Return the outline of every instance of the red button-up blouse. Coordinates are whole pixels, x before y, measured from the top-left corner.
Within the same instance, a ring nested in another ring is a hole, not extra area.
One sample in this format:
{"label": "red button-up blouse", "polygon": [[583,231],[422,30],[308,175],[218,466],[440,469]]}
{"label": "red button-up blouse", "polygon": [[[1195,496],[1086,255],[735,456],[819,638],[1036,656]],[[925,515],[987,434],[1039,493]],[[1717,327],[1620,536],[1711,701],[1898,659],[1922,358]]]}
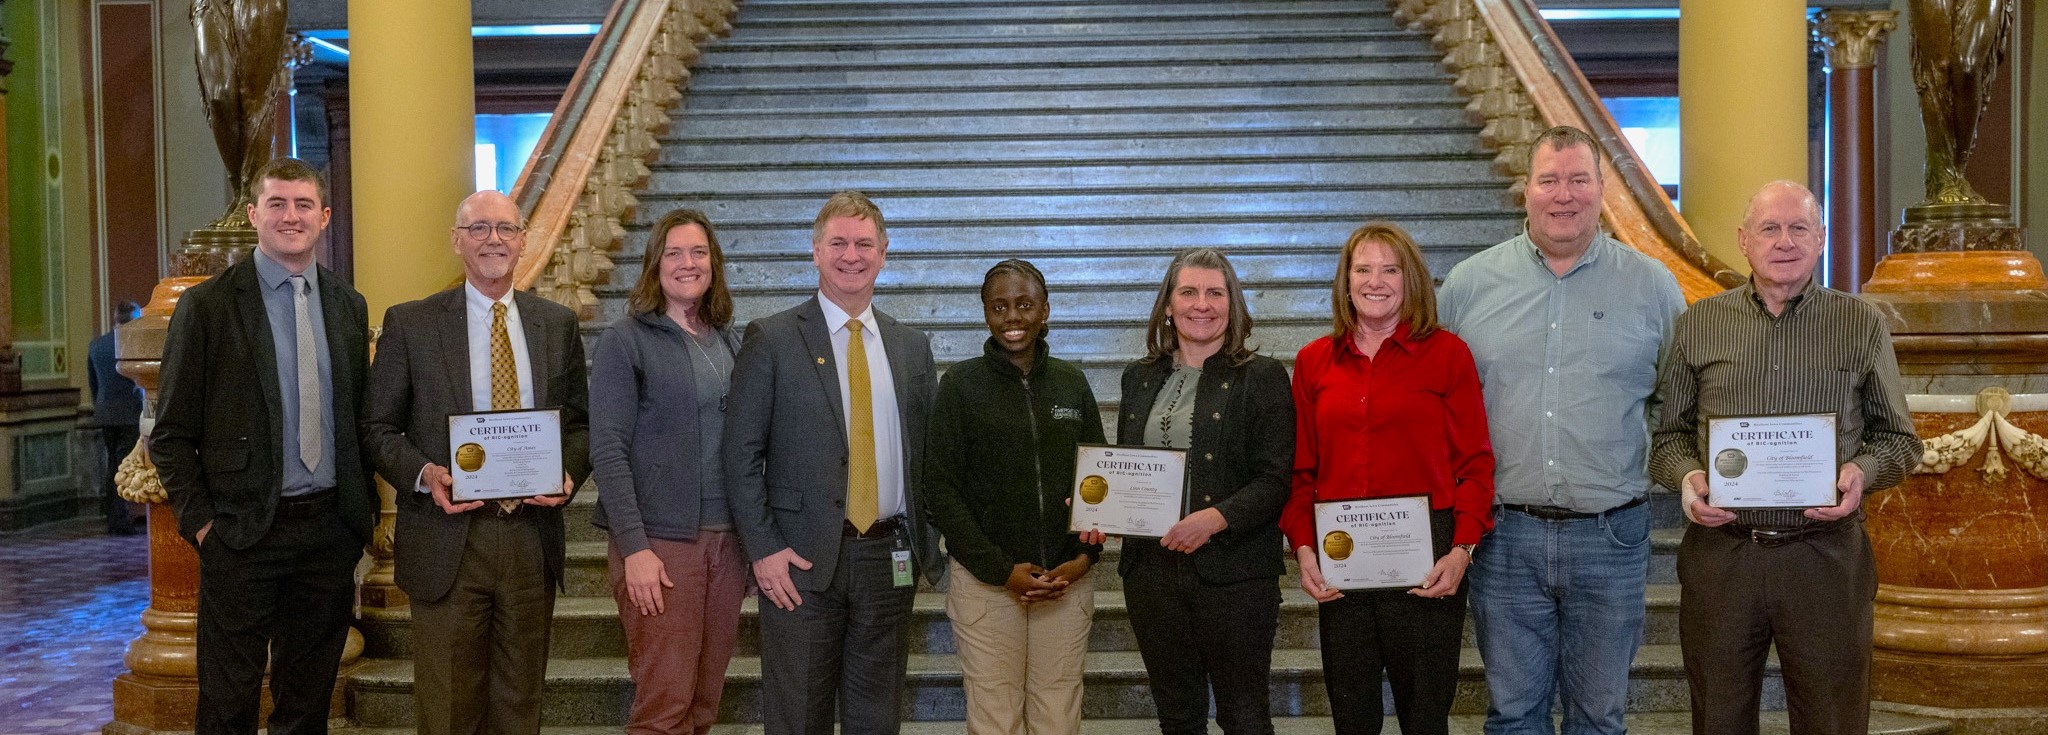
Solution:
{"label": "red button-up blouse", "polygon": [[1442,329],[1414,341],[1405,322],[1369,359],[1347,338],[1340,344],[1326,335],[1298,352],[1293,382],[1297,429],[1291,496],[1279,521],[1292,549],[1315,545],[1313,502],[1428,493],[1432,508],[1454,510],[1453,544],[1477,543],[1492,524],[1495,461],[1491,449],[1480,383],[1471,353],[1462,339]]}

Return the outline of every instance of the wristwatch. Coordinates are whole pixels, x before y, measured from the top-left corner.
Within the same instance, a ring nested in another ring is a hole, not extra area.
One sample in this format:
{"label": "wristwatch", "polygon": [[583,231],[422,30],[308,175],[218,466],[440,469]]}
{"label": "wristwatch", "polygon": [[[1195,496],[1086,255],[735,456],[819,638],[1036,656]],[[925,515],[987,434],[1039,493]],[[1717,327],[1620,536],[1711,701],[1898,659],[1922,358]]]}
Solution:
{"label": "wristwatch", "polygon": [[1469,543],[1467,544],[1454,544],[1454,548],[1464,550],[1468,557],[1469,560],[1475,557],[1477,544]]}

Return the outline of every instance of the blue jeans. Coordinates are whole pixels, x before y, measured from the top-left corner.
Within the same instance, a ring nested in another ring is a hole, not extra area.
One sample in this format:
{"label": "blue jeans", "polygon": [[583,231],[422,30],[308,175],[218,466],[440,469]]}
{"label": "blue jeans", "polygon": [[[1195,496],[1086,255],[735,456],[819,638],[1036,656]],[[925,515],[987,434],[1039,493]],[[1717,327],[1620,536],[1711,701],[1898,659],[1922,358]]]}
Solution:
{"label": "blue jeans", "polygon": [[1551,735],[1553,691],[1562,702],[1564,735],[1622,735],[1632,660],[1640,642],[1645,618],[1645,581],[1651,548],[1649,506],[1645,504],[1601,518],[1552,521],[1496,507],[1496,527],[1480,546],[1470,572],[1471,609],[1491,697],[1485,731],[1489,735]]}

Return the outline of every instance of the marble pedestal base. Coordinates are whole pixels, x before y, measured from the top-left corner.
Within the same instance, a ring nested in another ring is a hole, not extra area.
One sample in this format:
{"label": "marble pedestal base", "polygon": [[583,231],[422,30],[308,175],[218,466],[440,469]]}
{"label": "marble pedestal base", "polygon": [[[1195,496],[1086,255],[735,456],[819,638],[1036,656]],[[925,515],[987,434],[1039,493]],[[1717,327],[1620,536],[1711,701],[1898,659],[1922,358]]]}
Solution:
{"label": "marble pedestal base", "polygon": [[1965,709],[1908,705],[1882,701],[1874,701],[1871,708],[1875,711],[1949,720],[1952,724],[1948,735],[2037,735],[2048,731],[2048,708],[1977,708]]}
{"label": "marble pedestal base", "polygon": [[[188,733],[193,730],[198,690],[196,680],[142,675],[130,672],[121,675],[113,681],[115,707],[114,720],[102,728],[103,735],[155,735],[159,733]],[[339,684],[346,682],[352,666],[344,666],[329,702],[329,719],[346,717],[346,690]],[[270,692],[267,683],[262,691],[259,727],[268,718],[271,708]]]}

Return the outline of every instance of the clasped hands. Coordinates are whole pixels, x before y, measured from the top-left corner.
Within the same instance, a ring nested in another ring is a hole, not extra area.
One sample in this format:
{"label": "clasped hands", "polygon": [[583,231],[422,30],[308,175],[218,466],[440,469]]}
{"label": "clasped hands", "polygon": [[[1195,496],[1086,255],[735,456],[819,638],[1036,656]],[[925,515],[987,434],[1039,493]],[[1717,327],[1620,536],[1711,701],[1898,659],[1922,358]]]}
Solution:
{"label": "clasped hands", "polygon": [[1028,562],[1014,565],[1004,587],[1019,604],[1056,600],[1063,597],[1068,587],[1086,575],[1093,563],[1085,553],[1048,571]]}

